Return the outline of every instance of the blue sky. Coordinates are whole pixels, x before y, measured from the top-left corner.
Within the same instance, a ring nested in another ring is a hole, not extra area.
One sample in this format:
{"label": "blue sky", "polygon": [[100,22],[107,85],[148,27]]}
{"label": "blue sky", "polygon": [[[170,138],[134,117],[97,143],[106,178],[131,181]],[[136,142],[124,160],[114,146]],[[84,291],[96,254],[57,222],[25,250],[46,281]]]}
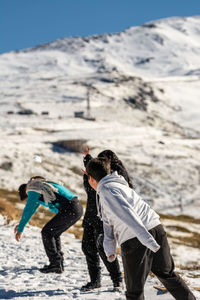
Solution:
{"label": "blue sky", "polygon": [[131,26],[137,26],[149,21],[175,16],[187,16],[200,15],[200,0],[0,0],[0,53],[27,48],[68,36],[86,36],[96,34],[120,32]]}

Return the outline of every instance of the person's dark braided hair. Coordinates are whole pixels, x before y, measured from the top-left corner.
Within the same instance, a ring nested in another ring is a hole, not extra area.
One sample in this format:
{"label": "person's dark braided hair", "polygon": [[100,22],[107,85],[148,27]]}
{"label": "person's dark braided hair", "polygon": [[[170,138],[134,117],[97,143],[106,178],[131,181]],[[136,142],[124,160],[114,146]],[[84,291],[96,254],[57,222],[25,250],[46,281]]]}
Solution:
{"label": "person's dark braided hair", "polygon": [[119,175],[122,175],[128,183],[130,188],[133,188],[133,185],[126,169],[121,161],[113,151],[109,150],[105,150],[98,154],[98,157],[105,157],[109,159],[110,160],[111,172],[117,171]]}

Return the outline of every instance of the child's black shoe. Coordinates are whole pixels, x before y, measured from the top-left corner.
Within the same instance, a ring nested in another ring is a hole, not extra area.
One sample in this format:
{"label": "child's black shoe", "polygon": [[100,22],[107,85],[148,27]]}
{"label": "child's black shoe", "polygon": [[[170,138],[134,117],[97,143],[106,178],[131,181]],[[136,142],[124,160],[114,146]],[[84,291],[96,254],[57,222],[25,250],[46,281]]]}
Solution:
{"label": "child's black shoe", "polygon": [[123,288],[123,285],[122,281],[117,281],[113,282],[113,291],[120,292],[121,292]]}
{"label": "child's black shoe", "polygon": [[50,263],[49,265],[45,265],[43,268],[39,269],[41,271],[39,272],[46,273],[56,273],[60,274],[64,271],[63,270],[62,266],[60,262],[55,262],[57,263]]}
{"label": "child's black shoe", "polygon": [[81,287],[81,291],[85,291],[83,292],[89,291],[94,289],[99,288],[101,287],[101,283],[97,281],[98,282],[89,282],[85,285]]}

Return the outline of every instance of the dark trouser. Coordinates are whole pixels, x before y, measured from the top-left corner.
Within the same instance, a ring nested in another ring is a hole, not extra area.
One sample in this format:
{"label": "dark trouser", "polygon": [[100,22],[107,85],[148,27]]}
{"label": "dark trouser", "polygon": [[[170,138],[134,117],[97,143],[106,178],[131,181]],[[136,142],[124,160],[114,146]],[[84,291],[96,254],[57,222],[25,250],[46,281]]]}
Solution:
{"label": "dark trouser", "polygon": [[180,300],[194,300],[196,299],[185,283],[178,274],[174,273],[174,264],[173,259],[170,253],[170,249],[168,244],[167,237],[162,225],[159,225],[149,231],[161,247],[156,253],[152,252],[152,251],[141,244],[137,238],[135,238],[128,240],[121,245],[123,265],[124,267],[125,281],[127,290],[126,295],[126,299],[131,300],[144,300],[144,286],[147,276],[151,270],[158,278],[172,295],[175,299]]}
{"label": "dark trouser", "polygon": [[99,281],[100,283],[101,278],[101,274],[100,261],[99,256],[100,256],[108,271],[110,275],[113,282],[117,282],[121,281],[121,275],[119,263],[117,258],[113,263],[108,262],[106,255],[103,248],[103,233],[99,234],[98,230],[95,229],[95,226],[89,225],[85,225],[84,230],[82,242],[82,250],[86,257],[87,264],[90,277],[90,280],[93,282]]}
{"label": "dark trouser", "polygon": [[58,262],[62,260],[63,258],[63,254],[61,250],[61,244],[60,235],[79,220],[82,215],[83,211],[82,206],[78,199],[74,197],[74,199],[70,201],[66,199],[65,200],[62,204],[60,208],[58,213],[44,226],[41,233],[44,247],[50,262],[51,263],[58,261]]}

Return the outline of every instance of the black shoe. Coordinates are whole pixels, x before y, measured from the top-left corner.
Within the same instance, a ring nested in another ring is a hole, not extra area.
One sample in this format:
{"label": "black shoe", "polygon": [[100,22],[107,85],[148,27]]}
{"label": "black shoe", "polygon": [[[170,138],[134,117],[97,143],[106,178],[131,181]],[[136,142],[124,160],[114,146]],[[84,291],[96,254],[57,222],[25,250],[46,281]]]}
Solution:
{"label": "black shoe", "polygon": [[88,282],[87,284],[81,287],[81,291],[85,291],[83,292],[88,291],[98,288],[102,287],[101,286],[101,283],[99,282]]}
{"label": "black shoe", "polygon": [[[61,265],[62,271],[64,271],[64,259],[62,259],[60,263]],[[49,268],[49,265],[44,265],[44,267],[39,270],[41,270]]]}
{"label": "black shoe", "polygon": [[56,262],[58,263],[50,263],[49,265],[45,265],[43,268],[39,269],[41,271],[39,272],[46,273],[56,273],[61,274],[63,271],[63,269],[60,262]]}
{"label": "black shoe", "polygon": [[122,291],[123,287],[123,285],[122,281],[116,281],[114,282],[113,283],[113,291]]}

